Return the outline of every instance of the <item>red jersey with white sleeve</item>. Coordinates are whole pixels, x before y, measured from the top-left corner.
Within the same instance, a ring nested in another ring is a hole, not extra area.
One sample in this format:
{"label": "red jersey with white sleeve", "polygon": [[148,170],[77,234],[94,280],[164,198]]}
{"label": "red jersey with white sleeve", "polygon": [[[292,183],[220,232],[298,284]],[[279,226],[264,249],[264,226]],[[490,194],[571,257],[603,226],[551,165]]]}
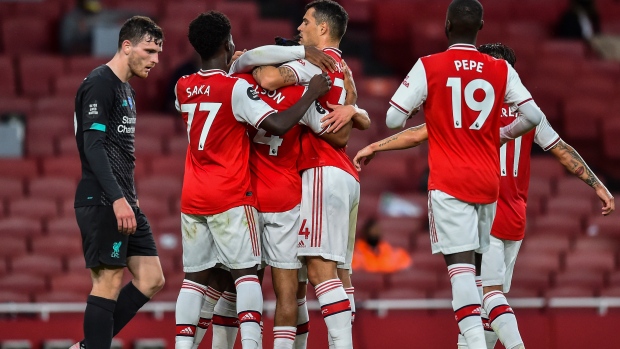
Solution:
{"label": "red jersey with white sleeve", "polygon": [[[536,128],[522,136],[508,142],[500,147],[500,189],[496,215],[492,228],[491,234],[497,238],[518,241],[524,238],[526,222],[526,210],[530,176],[530,155],[533,142],[539,145],[543,150],[547,151],[559,143],[561,139],[545,117]],[[500,127],[506,126],[513,122],[519,113],[512,111],[508,105],[503,106],[500,121]]]}
{"label": "red jersey with white sleeve", "polygon": [[189,143],[186,160],[181,203],[181,211],[186,214],[210,215],[224,212],[231,208],[244,205],[256,206],[256,197],[253,193],[250,180],[249,159],[250,143],[246,131],[246,123],[258,128],[263,120],[276,111],[260,99],[255,90],[247,81],[229,76],[222,70],[202,70],[197,73],[182,77],[175,88],[177,110],[181,112],[187,126]]}
{"label": "red jersey with white sleeve", "polygon": [[531,100],[531,95],[522,84],[517,73],[506,61],[497,59],[477,51],[474,45],[456,44],[444,52],[420,58],[416,63],[390,101],[392,106],[406,115],[411,115],[423,105],[429,139],[429,162],[430,172],[428,184],[428,190],[440,190],[464,202],[479,204],[489,204],[497,201],[499,193],[499,118],[504,101],[510,105],[521,105]]}
{"label": "red jersey with white sleeve", "polygon": [[[334,148],[321,138],[314,132],[310,132],[306,130],[302,134],[302,151],[298,165],[300,171],[311,168],[326,166],[331,166],[339,168],[350,174],[359,182],[359,176],[354,166],[345,151],[345,148]],[[333,84],[329,92],[319,99],[324,109],[327,107],[327,103],[343,105],[346,97],[346,91],[344,88],[344,75],[341,68],[341,51],[335,48],[328,47],[322,50],[336,61],[337,70],[333,73],[327,72]],[[282,65],[289,68],[295,73],[297,84],[303,85],[307,85],[314,75],[322,73],[321,69],[304,59],[296,60]]]}

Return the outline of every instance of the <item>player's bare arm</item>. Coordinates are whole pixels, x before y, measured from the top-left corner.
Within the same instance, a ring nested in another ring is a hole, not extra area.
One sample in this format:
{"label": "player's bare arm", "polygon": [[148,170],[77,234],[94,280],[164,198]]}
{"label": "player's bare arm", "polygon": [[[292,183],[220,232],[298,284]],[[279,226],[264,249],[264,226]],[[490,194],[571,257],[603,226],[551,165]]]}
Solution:
{"label": "player's bare arm", "polygon": [[615,205],[614,198],[608,190],[596,176],[576,150],[568,144],[561,140],[560,142],[550,149],[550,151],[568,171],[572,173],[594,189],[597,195],[603,203],[602,212],[603,215],[607,215],[615,210]]}
{"label": "player's bare arm", "polygon": [[351,122],[353,128],[364,130],[369,128],[371,122],[367,111],[354,105],[334,105],[328,102],[327,105],[332,111],[324,117],[321,120],[323,128],[328,128],[328,132],[335,133],[340,131],[342,127]]}
{"label": "player's bare arm", "polygon": [[253,70],[252,74],[254,78],[260,86],[267,90],[272,91],[285,86],[290,86],[296,84],[296,77],[292,69],[287,67],[261,66]]}
{"label": "player's bare arm", "polygon": [[310,81],[307,92],[300,98],[298,102],[288,109],[282,112],[272,114],[260,123],[260,127],[273,135],[279,136],[284,134],[300,121],[310,106],[321,96],[328,92],[331,87],[331,81],[329,76],[325,73],[319,75],[315,75]]}
{"label": "player's bare arm", "polygon": [[394,135],[366,146],[357,153],[353,160],[354,165],[358,171],[361,171],[361,162],[364,161],[364,165],[367,165],[375,157],[377,152],[393,150],[398,150],[412,148],[420,145],[428,139],[427,129],[425,123],[417,126],[409,128]]}
{"label": "player's bare arm", "polygon": [[348,143],[350,137],[350,133],[352,129],[352,121],[340,128],[340,130],[334,133],[328,132],[323,133],[320,138],[324,140],[334,148],[344,148]]}

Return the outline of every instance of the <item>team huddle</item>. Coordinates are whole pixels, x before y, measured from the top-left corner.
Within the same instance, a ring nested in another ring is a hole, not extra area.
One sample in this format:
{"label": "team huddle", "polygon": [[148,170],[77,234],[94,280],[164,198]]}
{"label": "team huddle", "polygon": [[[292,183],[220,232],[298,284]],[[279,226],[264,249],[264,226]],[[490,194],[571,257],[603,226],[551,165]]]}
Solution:
{"label": "team huddle", "polygon": [[[309,331],[306,291],[308,281],[314,288],[328,332],[329,348],[352,349],[352,325],[356,314],[351,269],[360,192],[359,170],[380,151],[413,148],[428,139],[430,168],[428,202],[431,250],[444,256],[452,286],[454,315],[459,327],[458,348],[493,348],[498,339],[509,349],[524,348],[515,317],[503,293],[509,291],[514,264],[524,235],[529,171],[529,154],[533,142],[554,154],[567,169],[590,185],[601,199],[605,216],[614,210],[614,199],[573,148],[564,143],[548,122],[515,72],[516,55],[502,44],[475,46],[477,33],[482,27],[482,5],[476,0],[454,0],[447,9],[446,30],[450,46],[448,51],[420,58],[391,99],[385,122],[391,128],[400,128],[423,107],[426,123],[365,147],[351,161],[344,151],[352,128],[369,129],[370,116],[357,106],[355,83],[338,47],[346,31],[348,16],[342,5],[330,0],[316,0],[307,5],[297,38],[243,52],[236,51],[228,18],[215,10],[200,14],[189,24],[188,39],[203,63],[199,72],[180,78],[175,86],[176,108],[186,123],[188,142],[181,200],[181,222],[184,278],[176,304],[176,349],[197,349],[210,326],[215,349],[232,349],[239,330],[243,349],[261,348],[263,299],[261,284],[265,267],[270,266],[276,299],[273,349],[306,348]],[[134,91],[127,82],[132,76],[147,77],[162,49],[163,31],[147,17],[132,17],[121,29],[117,53],[110,62],[97,68],[85,79],[76,97],[76,137],[84,174],[76,193],[76,214],[82,235],[85,257],[93,282],[84,317],[84,339],[71,348],[109,348],[112,339],[163,286],[164,279],[150,227],[139,205],[133,181],[133,132],[114,132],[124,116],[136,119]],[[128,268],[135,278],[121,289],[124,267]]]}

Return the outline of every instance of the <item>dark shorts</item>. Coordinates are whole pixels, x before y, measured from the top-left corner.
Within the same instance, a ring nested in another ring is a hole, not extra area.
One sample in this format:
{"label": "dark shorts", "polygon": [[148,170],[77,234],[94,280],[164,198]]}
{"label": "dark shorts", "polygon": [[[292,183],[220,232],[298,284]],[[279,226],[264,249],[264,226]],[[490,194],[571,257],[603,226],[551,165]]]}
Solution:
{"label": "dark shorts", "polygon": [[138,230],[132,235],[124,235],[118,232],[117,221],[112,206],[85,206],[75,208],[77,222],[81,232],[83,251],[87,268],[94,268],[102,265],[126,267],[127,263],[127,257],[136,256],[158,256],[155,241],[150,226],[146,217],[139,208],[134,208]]}

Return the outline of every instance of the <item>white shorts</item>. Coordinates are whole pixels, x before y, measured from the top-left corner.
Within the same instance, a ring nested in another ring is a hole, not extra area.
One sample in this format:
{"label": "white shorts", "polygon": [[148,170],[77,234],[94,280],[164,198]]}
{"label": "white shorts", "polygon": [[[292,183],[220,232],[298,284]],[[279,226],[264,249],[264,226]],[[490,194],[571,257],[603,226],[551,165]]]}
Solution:
{"label": "white shorts", "polygon": [[474,250],[477,253],[485,253],[489,247],[490,233],[496,210],[496,203],[488,204],[472,204],[464,202],[439,190],[430,190],[428,196],[429,227],[432,249],[432,253],[450,254]]}
{"label": "white shorts", "polygon": [[297,256],[297,252],[298,236],[300,224],[300,205],[298,205],[289,211],[270,213],[259,213],[262,232],[263,261],[270,266],[283,269],[299,269],[301,264]]}
{"label": "white shorts", "polygon": [[212,215],[199,215],[181,214],[182,228],[183,262],[183,272],[199,272],[213,267],[220,264],[230,269],[245,269],[261,264],[260,228],[257,220],[258,216],[256,209],[250,206],[238,206],[221,213]]}
{"label": "white shorts", "polygon": [[513,272],[518,252],[522,244],[522,240],[516,241],[499,239],[491,235],[489,250],[483,254],[481,273],[483,287],[503,285],[503,292],[508,293],[510,289]]}
{"label": "white shorts", "polygon": [[360,186],[353,176],[338,168],[329,166],[307,169],[302,174],[301,226],[298,237],[298,253],[299,257],[310,256],[319,256],[338,263],[338,267],[344,269],[350,269],[352,260],[360,192]]}

